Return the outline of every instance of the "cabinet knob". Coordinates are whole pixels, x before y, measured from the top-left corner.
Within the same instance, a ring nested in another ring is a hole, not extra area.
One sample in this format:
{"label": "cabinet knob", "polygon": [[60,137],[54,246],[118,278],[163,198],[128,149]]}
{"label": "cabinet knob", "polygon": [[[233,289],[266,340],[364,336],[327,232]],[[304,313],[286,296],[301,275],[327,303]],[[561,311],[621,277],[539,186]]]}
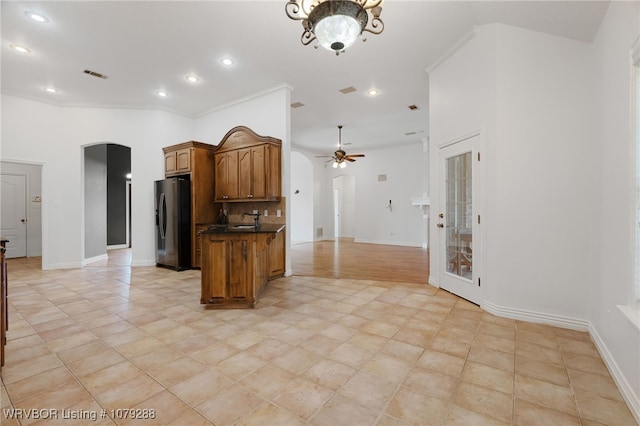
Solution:
{"label": "cabinet knob", "polygon": [[439,228],[443,228],[445,226],[441,223],[438,223],[436,226]]}
{"label": "cabinet knob", "polygon": [[253,196],[254,195],[250,194],[246,197],[249,198],[253,198]]}

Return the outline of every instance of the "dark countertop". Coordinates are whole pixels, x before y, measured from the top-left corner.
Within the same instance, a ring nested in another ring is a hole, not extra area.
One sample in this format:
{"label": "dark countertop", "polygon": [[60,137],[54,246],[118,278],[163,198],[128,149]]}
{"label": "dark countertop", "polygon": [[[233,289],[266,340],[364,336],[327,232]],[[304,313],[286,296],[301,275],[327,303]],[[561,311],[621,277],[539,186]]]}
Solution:
{"label": "dark countertop", "polygon": [[285,228],[285,224],[262,224],[256,229],[253,225],[245,224],[229,224],[227,225],[210,225],[208,229],[201,231],[204,234],[213,234],[236,233],[276,233],[280,232]]}

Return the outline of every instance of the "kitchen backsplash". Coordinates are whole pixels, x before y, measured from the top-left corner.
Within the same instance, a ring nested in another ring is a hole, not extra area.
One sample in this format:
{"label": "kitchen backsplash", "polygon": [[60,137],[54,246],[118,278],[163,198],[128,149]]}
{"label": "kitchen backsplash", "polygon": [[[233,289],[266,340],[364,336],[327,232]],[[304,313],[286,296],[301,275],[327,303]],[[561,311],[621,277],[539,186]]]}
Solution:
{"label": "kitchen backsplash", "polygon": [[[286,222],[285,215],[286,199],[282,196],[280,202],[252,202],[230,203],[224,203],[224,209],[227,209],[228,223],[241,224],[253,224],[253,216],[242,216],[243,213],[252,213],[256,209],[260,214],[260,222],[267,224],[283,224]],[[277,215],[279,210],[281,214],[279,218]],[[265,210],[269,213],[265,216]]]}

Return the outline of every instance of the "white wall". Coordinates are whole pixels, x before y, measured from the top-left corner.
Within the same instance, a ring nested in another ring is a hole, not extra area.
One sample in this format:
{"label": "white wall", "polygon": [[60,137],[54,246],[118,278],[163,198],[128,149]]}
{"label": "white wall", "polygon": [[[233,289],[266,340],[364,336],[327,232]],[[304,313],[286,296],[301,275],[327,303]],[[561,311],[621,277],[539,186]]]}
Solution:
{"label": "white wall", "polygon": [[[362,158],[342,169],[334,169],[322,159],[314,159],[314,176],[316,176],[315,228],[323,228],[323,236],[315,239],[333,239],[334,231],[332,179],[340,175],[353,176],[355,185],[354,216],[354,226],[352,232],[348,229],[342,235],[350,234],[358,242],[423,247],[424,223],[421,209],[411,204],[411,198],[422,196],[425,191],[423,184],[426,171],[422,142],[388,149],[364,150],[366,157]],[[387,182],[378,182],[378,175],[386,175]],[[392,201],[392,209],[388,208],[389,199]]]}
{"label": "white wall", "polygon": [[633,233],[634,219],[632,215],[634,202],[631,184],[634,180],[634,164],[630,149],[632,145],[630,99],[632,92],[630,81],[630,48],[640,33],[638,22],[640,11],[639,2],[612,2],[594,44],[597,75],[597,87],[601,90],[598,100],[600,120],[602,127],[598,135],[598,184],[594,193],[595,209],[599,215],[599,221],[593,232],[598,237],[599,257],[596,262],[599,268],[590,303],[592,330],[606,347],[618,370],[618,379],[628,381],[628,395],[635,403],[636,420],[640,421],[640,332],[615,306],[627,304],[631,291],[634,265],[633,254]]}
{"label": "white wall", "polygon": [[2,130],[3,158],[43,163],[42,187],[43,241],[43,268],[48,269],[81,267],[84,257],[83,224],[82,146],[99,142],[112,142],[132,148],[132,187],[135,194],[132,209],[132,226],[133,264],[154,264],[153,201],[152,181],[163,178],[163,160],[162,147],[189,139],[192,120],[178,115],[160,111],[88,108],[66,108],[45,104],[7,95],[2,95]]}
{"label": "white wall", "polygon": [[[478,28],[475,36],[438,67],[430,73],[431,166],[437,167],[437,145],[481,128],[485,139],[482,149],[483,189],[482,233],[484,237],[482,278],[484,303],[550,315],[563,315],[585,319],[588,313],[588,294],[584,291],[593,281],[593,242],[591,233],[585,231],[594,227],[593,211],[589,194],[596,182],[592,172],[594,155],[594,117],[592,81],[589,45],[557,37],[501,25],[489,25]],[[439,276],[438,261],[435,255],[431,260],[432,275]],[[431,247],[437,247],[438,231],[432,227]],[[431,180],[431,194],[438,194],[437,182]],[[437,197],[433,197],[433,211],[439,210]]]}
{"label": "white wall", "polygon": [[[288,156],[284,151],[284,146],[288,146],[289,90],[285,88],[206,115],[196,120],[167,112],[157,111],[97,108],[65,108],[6,95],[2,95],[2,159],[42,163],[42,207],[43,213],[42,260],[44,269],[82,267],[84,242],[82,170],[82,146],[100,142],[109,142],[131,147],[132,190],[134,195],[132,205],[132,265],[155,265],[154,250],[153,181],[164,178],[162,147],[194,139],[217,144],[228,130],[239,124],[247,125],[258,133],[283,139],[283,155],[284,161],[288,168]],[[199,139],[203,134],[210,137]]]}
{"label": "white wall", "polygon": [[311,242],[314,240],[314,210],[313,206],[314,200],[314,172],[311,160],[304,153],[297,151],[291,151],[291,193],[289,196],[291,207],[291,226],[290,230],[292,243]]}
{"label": "white wall", "polygon": [[[589,330],[636,417],[640,415],[638,400],[640,394],[639,331],[615,309],[615,304],[626,303],[632,283],[631,230],[632,197],[627,192],[631,175],[629,155],[629,48],[638,35],[638,2],[612,2],[599,35],[593,45],[497,24],[477,28],[476,34],[430,72],[431,166],[437,163],[437,145],[476,129],[483,132],[483,249],[482,305],[492,313]],[[437,182],[431,179],[432,211],[437,211]],[[431,250],[431,274],[438,275],[437,251]],[[437,246],[437,230],[432,227],[431,247]]]}

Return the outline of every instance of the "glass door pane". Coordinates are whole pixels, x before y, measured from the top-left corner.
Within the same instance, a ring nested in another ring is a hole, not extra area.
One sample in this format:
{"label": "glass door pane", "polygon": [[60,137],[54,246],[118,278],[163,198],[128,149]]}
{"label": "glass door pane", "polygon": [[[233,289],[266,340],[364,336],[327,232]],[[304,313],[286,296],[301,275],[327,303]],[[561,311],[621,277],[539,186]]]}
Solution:
{"label": "glass door pane", "polygon": [[447,272],[472,281],[472,218],[473,214],[472,203],[472,155],[470,151],[462,154],[446,159],[446,267]]}

